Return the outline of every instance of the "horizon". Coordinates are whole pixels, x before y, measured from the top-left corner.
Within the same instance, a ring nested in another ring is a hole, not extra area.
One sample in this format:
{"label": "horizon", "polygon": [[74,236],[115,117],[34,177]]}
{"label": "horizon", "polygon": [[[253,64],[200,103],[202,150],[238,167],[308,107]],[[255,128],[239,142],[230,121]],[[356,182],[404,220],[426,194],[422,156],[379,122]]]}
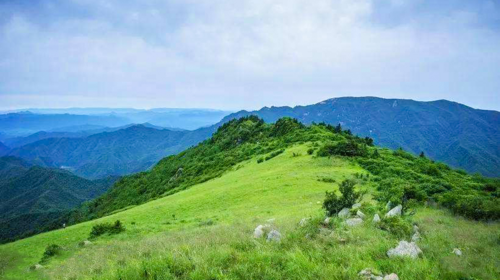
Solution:
{"label": "horizon", "polygon": [[[187,107],[151,107],[147,108],[133,107],[64,107],[41,107],[25,108],[3,109],[0,106],[0,114],[18,113],[27,112],[37,114],[37,113],[31,111],[42,110],[57,110],[61,111],[68,110],[134,110],[141,111],[164,110],[199,110],[230,113],[235,113],[241,111],[258,111],[264,108],[281,107],[285,107],[294,108],[300,106],[309,106],[318,104],[332,99],[351,98],[374,98],[388,100],[405,100],[426,103],[444,101],[458,104],[469,107],[476,110],[491,111],[500,112],[500,110],[494,109],[477,108],[466,104],[451,100],[444,99],[428,100],[418,100],[410,98],[387,98],[375,96],[341,96],[326,99],[312,103],[306,104],[284,105],[276,105],[264,106],[256,108],[223,109],[219,108],[209,108]],[[64,114],[64,112],[60,113],[50,113],[52,114]],[[111,113],[120,113],[118,112],[108,112]],[[42,113],[45,114],[50,114],[48,113]]]}

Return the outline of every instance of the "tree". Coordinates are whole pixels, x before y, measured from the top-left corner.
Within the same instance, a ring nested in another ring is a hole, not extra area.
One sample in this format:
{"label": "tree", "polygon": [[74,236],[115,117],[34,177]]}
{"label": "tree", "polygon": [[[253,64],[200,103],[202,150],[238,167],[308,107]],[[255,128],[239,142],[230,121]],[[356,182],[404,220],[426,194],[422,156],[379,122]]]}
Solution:
{"label": "tree", "polygon": [[341,133],[342,131],[342,127],[340,123],[335,127],[335,132],[337,133]]}
{"label": "tree", "polygon": [[421,158],[426,158],[426,157],[423,151],[422,151],[419,156]]}
{"label": "tree", "polygon": [[353,180],[348,179],[343,181],[339,187],[339,191],[341,192],[342,196],[339,197],[335,192],[336,191],[330,192],[326,192],[326,196],[323,203],[323,207],[326,211],[329,216],[332,216],[336,214],[344,208],[350,208],[360,198],[360,194],[354,191],[354,187],[355,183]]}

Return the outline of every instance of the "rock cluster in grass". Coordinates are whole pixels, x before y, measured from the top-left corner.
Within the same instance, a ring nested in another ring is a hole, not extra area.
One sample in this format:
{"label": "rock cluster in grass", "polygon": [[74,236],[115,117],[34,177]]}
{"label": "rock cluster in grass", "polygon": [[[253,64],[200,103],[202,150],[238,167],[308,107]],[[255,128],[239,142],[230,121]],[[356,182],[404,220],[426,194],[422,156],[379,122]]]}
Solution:
{"label": "rock cluster in grass", "polygon": [[397,257],[408,257],[414,259],[418,257],[422,252],[415,242],[400,241],[397,247],[396,247],[392,249],[388,250],[387,254],[390,258]]}
{"label": "rock cluster in grass", "polygon": [[366,268],[358,273],[358,275],[361,279],[368,280],[399,280],[398,274],[392,273],[384,276],[383,274],[374,269],[370,268]]}
{"label": "rock cluster in grass", "polygon": [[388,212],[387,213],[385,216],[387,218],[399,216],[401,216],[402,210],[402,205],[399,205],[395,207]]}
{"label": "rock cluster in grass", "polygon": [[263,237],[266,236],[266,240],[269,242],[280,242],[281,238],[281,236],[280,232],[276,230],[271,228],[272,227],[268,224],[264,224],[266,225],[260,225],[255,228],[254,232],[253,237],[258,239]]}

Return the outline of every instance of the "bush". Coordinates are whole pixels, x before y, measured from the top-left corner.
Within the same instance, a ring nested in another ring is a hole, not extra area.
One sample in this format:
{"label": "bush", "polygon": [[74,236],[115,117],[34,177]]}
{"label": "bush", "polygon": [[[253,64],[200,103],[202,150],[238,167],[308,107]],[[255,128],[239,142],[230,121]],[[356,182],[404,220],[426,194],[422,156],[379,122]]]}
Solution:
{"label": "bush", "polygon": [[259,158],[257,161],[258,164],[262,163],[264,160],[263,158]]}
{"label": "bush", "polygon": [[112,235],[113,234],[117,234],[123,232],[125,229],[122,224],[118,219],[114,224],[108,223],[97,224],[93,226],[90,234],[90,238],[95,238],[104,234],[108,234]]}
{"label": "bush", "polygon": [[326,211],[328,216],[332,216],[336,214],[344,208],[350,208],[360,198],[360,194],[354,191],[354,187],[355,183],[353,180],[347,180],[343,181],[340,186],[339,189],[342,195],[340,198],[335,192],[326,192],[326,196],[323,203],[323,207]]}
{"label": "bush", "polygon": [[47,246],[41,260],[42,263],[47,261],[52,257],[57,255],[60,254],[60,253],[62,249],[59,245],[55,244],[50,244],[52,245]]}
{"label": "bush", "polygon": [[265,158],[266,161],[271,159],[283,153],[284,151],[284,149],[281,149],[273,152]]}
{"label": "bush", "polygon": [[313,148],[309,148],[307,151],[308,156],[309,155],[312,155],[314,153],[314,149]]}
{"label": "bush", "polygon": [[410,236],[412,232],[412,228],[411,224],[407,221],[399,217],[389,217],[391,218],[386,218],[382,219],[378,226],[381,229],[387,231],[392,234],[400,238],[404,238]]}
{"label": "bush", "polygon": [[365,144],[359,144],[352,140],[346,142],[342,141],[335,144],[329,143],[324,145],[318,152],[318,156],[324,156],[322,157],[336,155],[352,157],[360,156],[363,157],[367,155],[368,151]]}

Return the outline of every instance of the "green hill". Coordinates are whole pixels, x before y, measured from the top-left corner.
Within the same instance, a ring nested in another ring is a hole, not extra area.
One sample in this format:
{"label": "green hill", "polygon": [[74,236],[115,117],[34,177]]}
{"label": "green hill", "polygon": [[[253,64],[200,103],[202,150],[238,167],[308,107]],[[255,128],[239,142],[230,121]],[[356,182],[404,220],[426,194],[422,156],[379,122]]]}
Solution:
{"label": "green hill", "polygon": [[0,157],[0,198],[0,221],[3,225],[0,229],[0,243],[39,232],[48,226],[52,226],[52,222],[61,217],[68,211],[84,202],[94,198],[105,192],[116,179],[109,179],[98,181],[90,181],[76,176],[64,170],[45,168],[32,165],[18,158],[12,157]]}
{"label": "green hill", "polygon": [[471,173],[478,172],[489,177],[500,177],[500,146],[497,141],[500,137],[500,112],[474,109],[461,104],[444,100],[426,102],[398,99],[385,99],[373,97],[345,97],[329,99],[313,105],[290,107],[265,107],[260,110],[251,112],[243,111],[227,116],[222,122],[249,115],[256,115],[268,122],[273,122],[284,117],[292,117],[305,124],[318,123],[323,122],[334,125],[341,123],[345,129],[350,129],[354,134],[373,138],[376,144],[387,148],[396,149],[400,147],[415,154],[420,154],[422,151],[432,159],[444,162],[454,167],[463,169]]}
{"label": "green hill", "polygon": [[[150,171],[126,177],[113,186],[110,191],[74,214],[81,219],[100,218],[0,246],[0,270],[4,279],[298,279],[359,279],[358,272],[369,267],[383,274],[397,273],[401,279],[499,279],[500,255],[498,193],[498,182],[451,169],[424,157],[415,157],[403,151],[392,151],[371,146],[371,140],[354,136],[327,125],[305,126],[285,118],[272,125],[253,117],[231,121],[220,128],[212,138],[178,155],[165,158]],[[347,179],[354,180],[356,192],[362,194],[360,210],[366,215],[363,224],[351,228],[340,218],[334,216],[328,224],[323,224],[325,213],[322,206],[326,191],[334,191]],[[413,225],[418,225],[422,237],[417,243],[423,253],[416,259],[389,258],[386,253],[401,240],[410,240]],[[88,239],[93,226],[112,223],[119,219],[124,226],[124,232],[92,238],[90,245],[78,245]],[[274,242],[252,237],[255,227],[267,223],[281,233],[281,242]],[[387,201],[404,206],[403,217],[384,218]],[[43,268],[32,270],[28,268],[40,262],[47,246],[53,244],[60,246],[54,256],[43,259]],[[372,216],[378,213],[382,218],[381,224],[372,224]],[[457,247],[464,253],[459,257],[452,252]],[[487,220],[491,222],[476,221],[472,219]]]}

